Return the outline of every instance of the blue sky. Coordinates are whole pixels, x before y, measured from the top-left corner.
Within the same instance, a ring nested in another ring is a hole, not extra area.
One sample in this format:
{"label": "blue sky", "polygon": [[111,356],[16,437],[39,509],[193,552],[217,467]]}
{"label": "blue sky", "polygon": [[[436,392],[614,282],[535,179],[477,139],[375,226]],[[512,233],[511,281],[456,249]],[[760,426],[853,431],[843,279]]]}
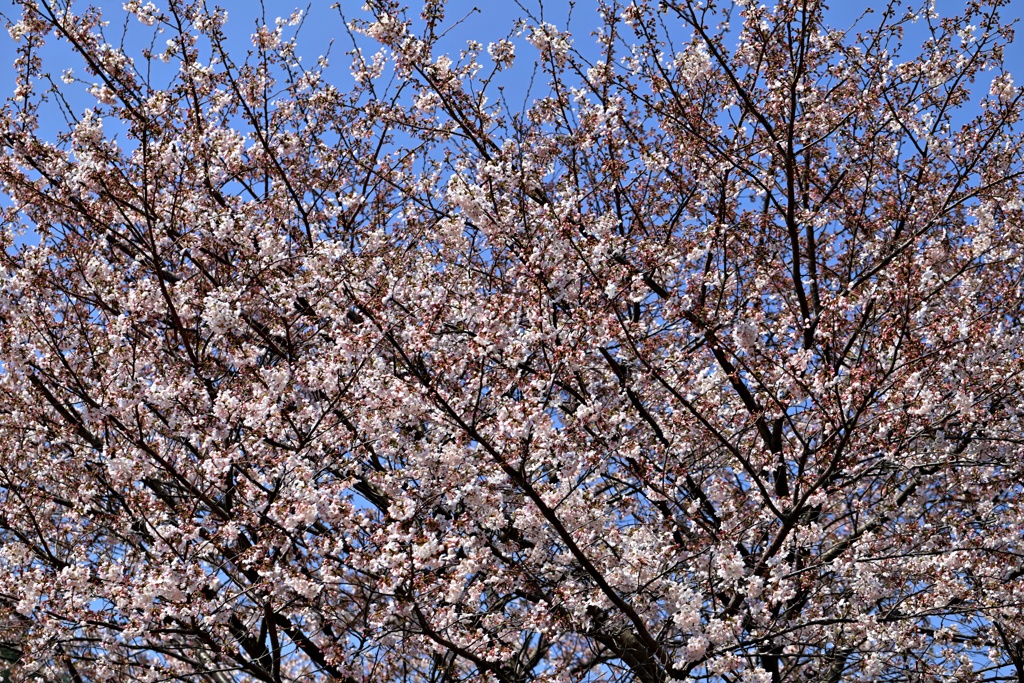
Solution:
{"label": "blue sky", "polygon": [[[587,53],[593,44],[590,34],[602,21],[595,11],[595,0],[580,0],[573,4],[566,0],[450,0],[447,6],[447,24],[460,23],[449,31],[443,44],[454,53],[470,38],[485,45],[506,36],[512,28],[515,19],[523,14],[520,5],[563,30],[570,16],[576,47]],[[300,35],[298,53],[303,56],[305,64],[310,65],[334,43],[331,53],[332,71],[339,87],[345,88],[349,59],[344,53],[352,47],[338,11],[330,8],[334,0],[311,0]],[[287,17],[297,8],[306,9],[307,5],[293,0],[262,0],[242,0],[207,0],[228,10],[227,33],[237,61],[251,48],[250,37],[262,13],[271,25],[276,17]],[[517,42],[517,66],[502,79],[511,106],[518,110],[520,97],[528,102],[532,97],[526,92],[532,70],[522,62],[531,58],[535,51],[520,38]],[[829,10],[830,23],[837,28],[848,28],[868,5],[881,6],[883,0],[833,0]],[[89,80],[77,58],[66,47],[51,43],[43,57],[55,79],[65,67],[72,66],[79,77]],[[9,66],[14,60],[14,44],[5,34],[0,34],[0,97],[6,98],[14,88],[14,74]],[[108,36],[113,43],[119,34],[123,15],[122,0],[100,0],[93,3],[113,19]],[[1006,64],[1011,71],[1019,64],[1017,83],[1024,83],[1024,27],[1018,26],[1019,39],[1006,53]],[[56,108],[51,107],[41,120],[44,136],[66,127]],[[960,12],[966,0],[936,0],[936,11],[946,16]],[[348,19],[367,15],[361,9],[364,0],[340,0],[341,8]],[[1002,10],[1003,20],[1019,18],[1024,13],[1024,0],[1011,0]],[[14,0],[0,0],[0,13],[15,19],[19,13]],[[92,104],[92,98],[81,93],[72,99],[72,106],[83,110]],[[132,22],[138,47],[145,46],[149,39],[139,24]],[[974,85],[979,94],[988,91],[988,82]],[[869,16],[862,25],[868,29],[877,19]],[[84,0],[74,0],[77,8],[90,4]],[[158,7],[167,0],[154,0]]]}
{"label": "blue sky", "polygon": [[[560,28],[565,27],[572,4],[567,0],[518,0],[450,0],[447,7],[448,23],[463,19],[459,26],[451,30],[448,37],[453,51],[471,38],[485,45],[506,35],[517,17],[522,14],[519,4]],[[347,62],[343,55],[349,46],[338,11],[331,9],[332,0],[312,0],[300,36],[300,53],[309,64],[335,40],[333,51],[335,63]],[[259,16],[264,12],[270,23],[276,17],[290,15],[294,9],[308,7],[305,3],[292,0],[262,0],[263,11],[259,0],[209,0],[210,4],[218,5],[228,10],[229,20],[227,27],[230,38],[243,51],[250,47],[248,39]],[[601,24],[593,0],[579,0],[571,11],[571,25],[579,47],[591,41],[587,34]],[[830,3],[829,14],[835,27],[848,27],[866,7],[872,5],[880,6],[882,2],[858,0],[835,0]],[[6,36],[0,36],[0,61],[5,70],[0,77],[0,91],[6,96],[13,86],[13,74],[7,66],[14,60],[14,46]],[[1020,37],[1007,53],[1007,64],[1012,71],[1016,65],[1024,66],[1024,29],[1018,27]],[[122,0],[101,0],[90,3],[76,0],[75,5],[79,7],[92,4],[112,15],[121,15]],[[954,14],[963,7],[964,0],[936,0],[936,9],[940,15]],[[364,0],[341,0],[340,4],[348,19],[366,14],[360,10]],[[1002,11],[1004,19],[1019,18],[1024,12],[1024,0],[1012,0]],[[0,12],[10,17],[18,15],[14,0],[0,0]],[[1023,75],[1015,81],[1024,82]],[[870,17],[864,26],[872,24]]]}

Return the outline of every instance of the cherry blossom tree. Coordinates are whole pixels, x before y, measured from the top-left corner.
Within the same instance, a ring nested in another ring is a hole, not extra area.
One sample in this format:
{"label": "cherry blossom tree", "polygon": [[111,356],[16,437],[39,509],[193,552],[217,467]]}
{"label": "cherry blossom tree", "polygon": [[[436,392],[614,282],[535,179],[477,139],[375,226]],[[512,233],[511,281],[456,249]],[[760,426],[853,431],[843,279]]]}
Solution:
{"label": "cherry blossom tree", "polygon": [[[575,682],[1024,681],[1024,436],[1024,242],[1022,92],[1001,65],[1012,28],[997,13],[1006,0],[973,0],[958,14],[894,2],[839,28],[818,0],[781,0],[773,10],[747,0],[604,0],[563,27],[528,5],[505,39],[485,46],[460,33],[459,17],[439,0],[407,9],[389,0],[337,9],[334,60],[299,61],[301,14],[259,25],[248,51],[229,48],[225,13],[199,0],[128,1],[123,15],[61,0],[21,0],[9,26],[17,87],[0,110],[3,268],[0,303],[0,656],[11,680],[116,681]],[[534,74],[525,106],[508,94]],[[56,45],[78,61],[47,61]]]}

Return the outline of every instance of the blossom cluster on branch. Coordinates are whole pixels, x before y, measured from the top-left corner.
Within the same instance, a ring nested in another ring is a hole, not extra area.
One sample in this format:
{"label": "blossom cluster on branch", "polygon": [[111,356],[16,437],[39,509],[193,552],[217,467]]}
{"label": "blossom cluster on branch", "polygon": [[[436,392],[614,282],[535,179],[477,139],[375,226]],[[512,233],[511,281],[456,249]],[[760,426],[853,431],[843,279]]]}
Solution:
{"label": "blossom cluster on branch", "polygon": [[[598,0],[594,35],[527,8],[503,41],[444,50],[461,28],[442,0],[410,9],[390,0],[370,0],[361,12],[335,7],[348,72],[301,60],[301,12],[260,26],[242,51],[229,49],[226,13],[201,0],[128,1],[126,27],[71,0],[21,0],[9,24],[16,84],[0,110],[0,656],[11,680],[409,683],[907,681],[1024,681],[1024,448],[1024,183],[1023,92],[1001,66],[1012,28],[998,16],[1006,0],[973,0],[956,16],[892,1],[849,27],[833,27],[821,1]],[[504,79],[534,70],[526,107],[508,105]],[[68,68],[45,58],[55,44],[79,60]]]}

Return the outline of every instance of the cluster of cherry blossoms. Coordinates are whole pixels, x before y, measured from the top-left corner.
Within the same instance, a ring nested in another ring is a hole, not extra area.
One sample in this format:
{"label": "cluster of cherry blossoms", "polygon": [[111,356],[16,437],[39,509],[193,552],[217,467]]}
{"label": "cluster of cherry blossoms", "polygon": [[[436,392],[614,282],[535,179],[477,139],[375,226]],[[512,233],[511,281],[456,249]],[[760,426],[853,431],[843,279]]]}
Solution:
{"label": "cluster of cherry blossoms", "polygon": [[[1019,125],[1024,95],[1000,61],[1013,32],[998,14],[1004,0],[977,0],[957,14],[892,2],[853,26],[834,26],[822,2],[604,1],[567,23],[527,8],[502,40],[446,48],[461,29],[442,0],[408,8],[389,0],[325,15],[349,42],[341,73],[326,58],[302,61],[301,12],[257,28],[242,53],[231,53],[227,13],[198,0],[131,0],[121,10],[147,41],[117,40],[122,23],[78,2],[22,0],[9,26],[17,82],[0,109],[0,661],[11,680],[122,681],[571,682],[1024,681],[1024,441],[1024,139]],[[526,107],[510,106],[503,77],[534,70]],[[55,44],[77,56],[70,68],[44,58]],[[55,111],[68,117],[66,128],[49,132]]]}

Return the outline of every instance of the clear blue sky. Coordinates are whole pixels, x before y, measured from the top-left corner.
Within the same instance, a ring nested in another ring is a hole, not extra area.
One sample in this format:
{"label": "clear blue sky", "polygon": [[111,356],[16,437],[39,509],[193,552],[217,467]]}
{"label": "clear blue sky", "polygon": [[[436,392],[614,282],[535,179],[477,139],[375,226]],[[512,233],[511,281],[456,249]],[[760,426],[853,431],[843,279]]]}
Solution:
{"label": "clear blue sky", "polygon": [[[448,23],[464,18],[463,22],[448,34],[446,43],[454,53],[471,38],[485,45],[506,35],[515,20],[522,12],[514,0],[450,0],[447,9]],[[300,37],[299,53],[307,64],[314,63],[317,56],[325,52],[333,39],[332,63],[338,71],[347,70],[348,59],[344,54],[350,46],[337,11],[330,8],[333,0],[312,0]],[[227,29],[232,43],[242,55],[250,47],[249,38],[261,13],[260,0],[207,0],[225,8],[229,14]],[[600,25],[600,19],[594,11],[595,0],[578,0],[572,12],[572,27],[577,47],[589,46],[593,43],[589,33]],[[832,25],[847,28],[868,5],[880,6],[884,0],[832,0],[829,11]],[[539,15],[543,5],[543,19],[563,29],[571,4],[566,0],[520,0],[524,7]],[[14,60],[14,45],[4,34],[0,34],[0,97],[7,97],[14,87],[14,75],[9,66]],[[55,78],[67,66],[75,67],[78,75],[86,76],[77,61],[66,49],[48,48],[47,61]],[[1024,27],[1018,26],[1020,37],[1007,53],[1006,63],[1011,71],[1018,71],[1015,82],[1024,83]],[[307,4],[289,0],[264,0],[263,6],[269,23],[279,16],[287,17],[297,7],[305,8]],[[123,0],[94,0],[93,4],[117,17],[110,30],[112,36],[118,35]],[[531,70],[520,68],[512,72],[511,80],[506,80],[506,93],[515,96],[515,88],[521,85],[523,93]],[[956,14],[963,7],[965,0],[936,0],[936,9],[940,15]],[[1024,0],[1012,0],[1002,11],[1004,19],[1018,18],[1024,13]],[[348,19],[366,14],[360,10],[364,0],[340,0]],[[13,0],[0,0],[0,12],[14,18],[20,13]],[[519,62],[530,57],[532,49],[521,42],[516,46]],[[62,128],[62,120],[43,121],[44,130]],[[82,97],[82,109],[90,104],[91,98]],[[76,5],[82,7],[90,3],[83,0],[76,0]],[[980,90],[987,91],[987,82],[976,86]],[[869,17],[863,26],[869,27],[874,18]],[[159,7],[163,0],[154,0]]]}

